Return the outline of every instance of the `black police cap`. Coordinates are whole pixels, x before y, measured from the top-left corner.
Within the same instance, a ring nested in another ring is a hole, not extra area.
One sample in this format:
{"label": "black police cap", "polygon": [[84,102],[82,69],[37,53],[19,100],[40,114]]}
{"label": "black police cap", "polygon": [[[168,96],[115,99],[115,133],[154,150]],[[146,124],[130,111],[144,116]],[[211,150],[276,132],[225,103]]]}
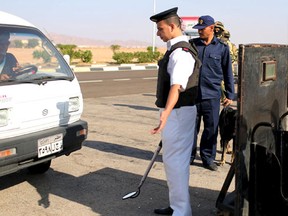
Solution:
{"label": "black police cap", "polygon": [[174,16],[178,16],[177,13],[178,7],[173,7],[175,8],[172,8],[168,10],[162,12],[154,15],[150,17],[150,20],[157,23],[158,22]]}

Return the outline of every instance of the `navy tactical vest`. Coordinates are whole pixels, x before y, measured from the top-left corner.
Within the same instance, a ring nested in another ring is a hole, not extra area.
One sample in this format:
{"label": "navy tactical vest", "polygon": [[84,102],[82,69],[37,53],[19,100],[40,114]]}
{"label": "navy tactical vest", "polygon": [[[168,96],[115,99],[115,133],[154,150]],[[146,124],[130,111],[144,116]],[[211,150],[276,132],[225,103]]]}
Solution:
{"label": "navy tactical vest", "polygon": [[161,108],[165,108],[166,103],[167,101],[170,88],[170,76],[167,70],[169,59],[170,54],[177,48],[181,48],[185,51],[190,53],[194,57],[195,61],[193,72],[188,81],[187,86],[185,91],[180,93],[179,98],[177,102],[173,108],[179,108],[183,106],[190,106],[195,105],[198,93],[198,89],[199,75],[200,70],[201,62],[198,58],[198,52],[196,47],[193,43],[192,45],[185,41],[181,41],[173,45],[170,50],[166,52],[164,56],[158,63],[159,68],[158,73],[157,89],[156,98],[157,98],[155,103],[157,107]]}

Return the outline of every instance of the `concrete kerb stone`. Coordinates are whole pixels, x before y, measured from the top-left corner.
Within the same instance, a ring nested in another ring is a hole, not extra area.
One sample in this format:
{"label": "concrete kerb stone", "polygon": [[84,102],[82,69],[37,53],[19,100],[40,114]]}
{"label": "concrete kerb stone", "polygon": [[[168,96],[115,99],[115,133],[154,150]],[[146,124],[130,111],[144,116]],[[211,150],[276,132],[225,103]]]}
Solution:
{"label": "concrete kerb stone", "polygon": [[132,70],[144,70],[147,68],[145,66],[141,65],[134,65],[136,66],[132,66],[131,69]]}
{"label": "concrete kerb stone", "polygon": [[149,65],[145,66],[146,71],[147,70],[151,70],[158,69],[158,65],[154,64],[156,65]]}
{"label": "concrete kerb stone", "polygon": [[73,66],[75,67],[71,66],[70,66],[73,72],[85,72],[90,71],[90,67],[77,67]]}
{"label": "concrete kerb stone", "polygon": [[119,67],[115,66],[106,66],[108,67],[103,67],[103,70],[106,71],[118,71],[119,69]]}
{"label": "concrete kerb stone", "polygon": [[120,65],[115,66],[107,65],[100,65],[82,66],[77,67],[73,65],[69,67],[75,72],[87,72],[108,71],[112,71],[131,70],[156,70],[158,69],[158,65],[156,64],[138,65],[134,64],[122,64]]}

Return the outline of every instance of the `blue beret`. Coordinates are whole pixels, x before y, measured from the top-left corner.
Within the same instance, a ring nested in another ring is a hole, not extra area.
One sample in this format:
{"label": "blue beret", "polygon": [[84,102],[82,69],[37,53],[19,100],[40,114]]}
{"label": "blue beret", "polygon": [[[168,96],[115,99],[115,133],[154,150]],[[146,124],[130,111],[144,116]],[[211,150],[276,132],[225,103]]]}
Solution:
{"label": "blue beret", "polygon": [[150,17],[150,20],[157,23],[158,22],[174,16],[178,16],[177,13],[178,7],[173,7],[175,8],[172,8],[168,10],[162,12],[154,15]]}
{"label": "blue beret", "polygon": [[215,23],[214,18],[210,17],[212,16],[206,15],[205,16],[201,16],[198,20],[198,23],[194,26],[192,27],[195,29],[203,29],[207,27],[207,26],[214,25]]}

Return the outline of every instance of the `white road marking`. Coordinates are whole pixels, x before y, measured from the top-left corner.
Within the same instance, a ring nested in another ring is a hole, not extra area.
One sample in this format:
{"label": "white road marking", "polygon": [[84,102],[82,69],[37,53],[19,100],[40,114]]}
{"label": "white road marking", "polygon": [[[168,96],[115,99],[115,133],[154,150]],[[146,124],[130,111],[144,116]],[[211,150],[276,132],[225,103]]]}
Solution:
{"label": "white road marking", "polygon": [[129,78],[125,78],[127,79],[113,79],[113,81],[127,81],[132,79]]}
{"label": "white road marking", "polygon": [[96,83],[103,82],[103,80],[89,80],[85,81],[79,81],[79,83]]}
{"label": "white road marking", "polygon": [[158,78],[156,77],[145,77],[147,78],[143,78],[141,79],[148,80],[153,80]]}
{"label": "white road marking", "polygon": [[[99,83],[104,81],[102,80],[88,80],[84,81],[79,81],[79,83]],[[128,81],[132,79],[129,78],[125,78],[121,79],[113,79],[113,81]],[[141,79],[145,80],[154,80],[158,78],[156,77],[145,77]]]}

